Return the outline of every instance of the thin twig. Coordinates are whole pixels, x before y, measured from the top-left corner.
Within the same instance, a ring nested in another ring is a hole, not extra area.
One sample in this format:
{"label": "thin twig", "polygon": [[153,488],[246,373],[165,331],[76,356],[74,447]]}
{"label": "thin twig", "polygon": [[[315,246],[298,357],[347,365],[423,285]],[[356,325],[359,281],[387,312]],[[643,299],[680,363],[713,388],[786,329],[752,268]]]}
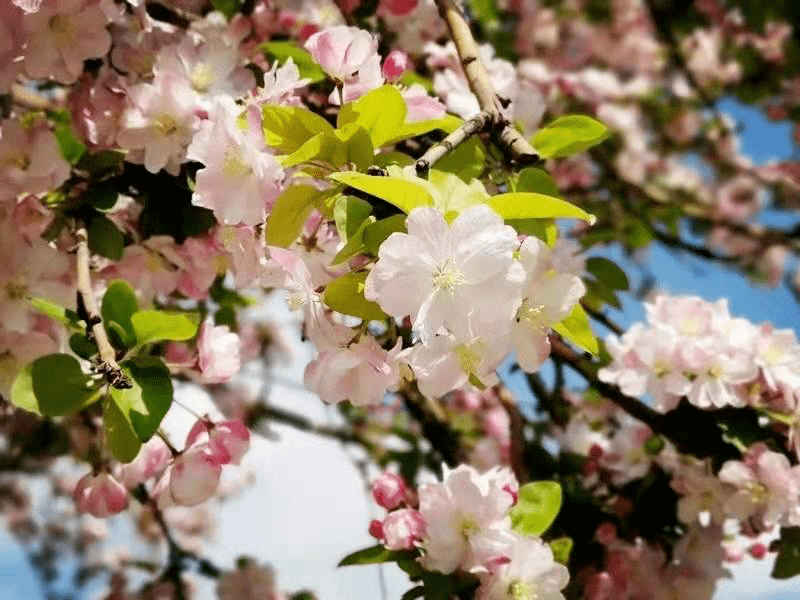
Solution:
{"label": "thin twig", "polygon": [[99,353],[99,362],[97,369],[111,386],[120,389],[132,388],[131,381],[119,366],[116,360],[116,353],[110,342],[102,321],[96,300],[93,292],[90,273],[90,252],[88,246],[88,235],[85,227],[79,227],[76,232],[77,242],[77,299],[79,315],[86,321],[87,336],[91,335],[97,346]]}
{"label": "thin twig", "polygon": [[493,136],[498,146],[520,165],[530,164],[540,161],[540,156],[531,145],[503,114],[503,109],[508,101],[499,97],[492,84],[485,66],[480,56],[479,50],[458,0],[436,0],[437,7],[449,30],[470,88],[476,97],[482,113],[486,113],[488,124],[492,129]]}
{"label": "thin twig", "polygon": [[10,94],[15,105],[34,110],[49,111],[59,110],[59,106],[51,100],[38,94],[34,91],[19,84],[15,84],[11,86]]}
{"label": "thin twig", "polygon": [[415,165],[417,176],[426,178],[428,173],[434,164],[470,137],[485,129],[492,119],[490,113],[484,111],[478,115],[466,121],[443,140],[432,146],[417,160]]}

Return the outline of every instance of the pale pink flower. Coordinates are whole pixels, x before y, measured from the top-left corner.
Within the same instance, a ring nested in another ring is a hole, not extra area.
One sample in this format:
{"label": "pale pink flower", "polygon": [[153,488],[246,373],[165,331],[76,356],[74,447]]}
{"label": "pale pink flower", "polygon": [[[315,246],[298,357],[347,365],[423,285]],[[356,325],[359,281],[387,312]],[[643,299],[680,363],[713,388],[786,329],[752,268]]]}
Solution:
{"label": "pale pink flower", "polygon": [[512,341],[520,366],[526,371],[534,373],[550,354],[550,344],[548,338],[550,327],[565,318],[585,293],[586,289],[580,278],[570,273],[561,273],[556,270],[550,255],[549,248],[540,240],[534,237],[528,237],[523,243],[520,249],[520,260],[526,272],[526,279],[523,288],[523,301],[516,314],[515,324],[512,331]]}
{"label": "pale pink flower", "polygon": [[409,490],[406,483],[402,476],[386,471],[381,474],[375,481],[372,486],[372,496],[376,503],[387,510],[394,510],[408,500]]}
{"label": "pale pink flower", "polygon": [[565,600],[561,591],[569,582],[569,573],[566,567],[555,562],[551,548],[540,539],[515,535],[515,539],[506,552],[502,561],[498,561],[492,572],[481,576],[481,584],[476,593],[476,600],[517,600],[523,598],[534,598],[538,600]]}
{"label": "pale pink flower", "polygon": [[131,150],[126,160],[144,165],[149,172],[155,173],[163,169],[174,175],[178,174],[181,164],[185,159],[185,151],[193,137],[198,123],[196,98],[194,93],[179,76],[173,73],[161,72],[151,83],[140,83],[129,91],[129,107],[122,116],[117,139],[120,146]]}
{"label": "pale pink flower", "polygon": [[209,421],[206,417],[197,420],[187,436],[185,446],[189,447],[203,441],[207,442],[208,451],[219,464],[234,464],[238,465],[250,446],[250,433],[246,426],[240,421],[235,419],[218,422]]}
{"label": "pale pink flower", "polygon": [[441,118],[445,116],[446,110],[445,106],[436,98],[430,96],[422,85],[418,84],[414,84],[409,87],[402,90],[402,94],[405,101],[407,109],[406,122],[411,123],[419,121],[435,119]]}
{"label": "pale pink flower", "polygon": [[207,500],[217,491],[221,473],[221,467],[207,445],[203,444],[188,449],[176,458],[171,468],[164,476],[168,478],[168,489],[171,500],[177,505],[190,506],[195,506]]}
{"label": "pale pink flower", "polygon": [[384,546],[389,550],[409,550],[414,549],[425,533],[425,521],[421,513],[413,509],[405,508],[391,512],[387,515],[382,524],[382,534]]}
{"label": "pale pink flower", "polygon": [[119,278],[127,280],[143,299],[148,300],[157,295],[168,295],[176,289],[180,275],[180,267],[184,264],[178,256],[174,239],[170,236],[153,236],[138,244],[126,245],[122,259],[105,269],[101,274],[109,280]]}
{"label": "pale pink flower", "polygon": [[341,99],[337,90],[332,93],[330,100],[335,103],[353,100],[368,90],[378,87],[383,83],[377,39],[369,32],[358,28],[340,25],[315,33],[306,41],[305,46],[314,59],[337,84],[342,86],[342,95]]}
{"label": "pale pink flower", "polygon": [[7,93],[22,71],[23,63],[24,45],[26,41],[25,31],[22,22],[24,17],[23,11],[11,7],[4,9],[3,17],[0,21],[0,93]]}
{"label": "pale pink flower", "polygon": [[37,118],[31,126],[23,127],[18,119],[9,119],[0,122],[0,198],[13,198],[23,193],[30,194],[39,194],[56,188],[66,181],[70,174],[70,164],[62,157],[56,138],[43,120]]}
{"label": "pale pink flower", "polygon": [[240,370],[240,341],[238,335],[230,331],[229,327],[225,325],[216,326],[207,320],[202,326],[197,342],[199,358],[198,365],[202,375],[202,380],[207,383],[225,383]]}
{"label": "pale pink flower", "polygon": [[78,482],[73,493],[77,507],[80,512],[89,513],[98,518],[104,518],[121,512],[128,507],[128,493],[124,486],[115,479],[107,472],[101,472],[97,474],[89,473],[83,476]]}
{"label": "pale pink flower", "polygon": [[111,37],[106,28],[109,19],[103,11],[99,0],[50,0],[40,6],[40,10],[25,16],[24,23],[27,40],[24,66],[26,73],[33,79],[45,79],[52,78],[62,83],[73,83],[83,71],[83,62],[88,59],[103,57],[111,48]]}
{"label": "pale pink flower", "polygon": [[328,327],[324,324],[312,336],[318,351],[317,357],[307,365],[304,375],[305,387],[318,394],[323,401],[333,403],[348,400],[355,405],[363,406],[379,404],[388,388],[394,385],[398,379],[397,355],[400,349],[400,341],[392,351],[385,351],[375,339],[365,333],[356,340],[354,331],[348,327],[332,324]]}
{"label": "pale pink flower", "polygon": [[508,512],[512,505],[512,496],[503,489],[509,477],[503,470],[494,470],[482,475],[468,465],[462,465],[452,471],[445,466],[442,483],[422,485],[419,489],[419,510],[425,520],[426,532],[422,541],[423,555],[421,562],[424,568],[444,573],[451,573],[457,569],[479,572],[488,570],[486,565],[505,555],[516,539],[510,528]]}
{"label": "pale pink flower", "polygon": [[202,163],[205,167],[197,172],[195,189],[192,199],[193,204],[213,210],[218,221],[232,225],[243,224],[252,226],[264,222],[267,209],[279,194],[283,171],[272,156],[263,151],[263,139],[260,131],[243,131],[236,122],[241,111],[230,97],[222,96],[213,101],[209,120],[201,122],[200,129],[187,149],[187,158]]}
{"label": "pale pink flower", "polygon": [[406,220],[408,233],[393,232],[380,247],[378,261],[366,279],[364,296],[377,302],[386,313],[397,316],[411,316],[415,334],[426,344],[444,328],[466,341],[482,334],[496,336],[508,328],[518,302],[524,271],[513,257],[517,234],[488,206],[481,204],[467,208],[450,225],[438,209],[427,207],[414,209]]}
{"label": "pale pink flower", "polygon": [[[20,370],[37,358],[44,355],[57,352],[59,348],[55,338],[38,331],[32,331],[25,333],[9,331],[0,326],[0,394],[5,398],[9,398],[12,385]],[[5,324],[9,328],[14,324],[7,320]],[[24,324],[27,325],[27,319]]]}
{"label": "pale pink flower", "polygon": [[126,96],[124,87],[117,74],[111,68],[102,68],[96,77],[85,73],[73,88],[69,101],[74,124],[84,139],[96,147],[109,148],[114,147],[119,125],[119,120],[126,106]]}
{"label": "pale pink flower", "polygon": [[131,462],[121,466],[121,481],[128,489],[132,489],[138,485],[143,483],[151,478],[160,476],[166,468],[171,458],[171,452],[163,440],[159,436],[155,436],[141,447],[137,457]]}

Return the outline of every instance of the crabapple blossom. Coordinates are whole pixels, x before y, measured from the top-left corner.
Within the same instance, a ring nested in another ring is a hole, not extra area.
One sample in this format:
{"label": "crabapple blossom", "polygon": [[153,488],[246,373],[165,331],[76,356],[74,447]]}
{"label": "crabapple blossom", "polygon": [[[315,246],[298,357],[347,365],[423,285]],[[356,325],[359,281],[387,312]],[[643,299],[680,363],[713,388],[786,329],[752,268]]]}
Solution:
{"label": "crabapple blossom", "polygon": [[324,402],[333,403],[348,400],[353,404],[359,406],[374,405],[381,401],[388,388],[394,385],[398,378],[397,355],[400,348],[399,342],[392,351],[385,351],[375,339],[367,335],[358,336],[349,328],[333,324],[323,328],[324,336],[316,344],[319,352],[316,358],[307,365],[304,375],[304,382],[307,388],[317,393]]}
{"label": "crabapple blossom", "polygon": [[[341,88],[342,101],[346,102],[356,98],[368,90],[380,86],[383,81],[378,50],[378,41],[372,34],[359,28],[340,25],[317,32],[309,37],[304,46],[310,52],[313,58],[323,69]],[[338,94],[335,92],[331,94],[331,101],[336,103]]]}
{"label": "crabapple blossom", "polygon": [[111,37],[106,27],[109,20],[101,6],[101,0],[50,0],[40,5],[39,10],[26,15],[23,20],[27,43],[25,54],[24,68],[28,76],[34,79],[45,79],[52,78],[63,83],[73,83],[83,71],[83,64],[86,59],[101,57],[108,53],[111,46]]}
{"label": "crabapple blossom", "polygon": [[451,224],[447,223],[443,214],[433,207],[416,208],[409,214],[406,223],[408,233],[395,232],[380,246],[378,261],[365,281],[365,297],[375,301],[390,315],[411,316],[415,334],[426,344],[444,328],[465,341],[482,334],[496,336],[508,328],[519,298],[524,272],[522,266],[512,258],[516,243],[516,233],[488,206],[481,204],[466,208]]}
{"label": "crabapple blossom", "polygon": [[204,381],[210,383],[222,383],[227,381],[240,370],[240,343],[239,336],[235,333],[230,331],[229,327],[225,325],[214,326],[209,320],[202,325],[198,340],[198,365]]}
{"label": "crabapple blossom", "polygon": [[487,570],[486,564],[503,556],[515,539],[510,527],[508,512],[512,505],[512,495],[503,488],[513,476],[500,468],[481,474],[465,464],[452,470],[443,466],[443,482],[423,485],[419,489],[419,511],[425,520],[426,532],[422,541],[423,555],[420,563],[427,569],[444,573],[451,573],[457,569],[479,572]]}
{"label": "crabapple blossom", "polygon": [[376,503],[387,510],[394,510],[408,500],[409,490],[403,477],[387,471],[381,474],[374,482],[372,488],[372,496]]}
{"label": "crabapple blossom", "polygon": [[128,493],[124,486],[107,472],[101,472],[96,474],[92,473],[85,474],[78,482],[73,493],[77,507],[80,512],[87,512],[98,518],[104,518],[121,512],[128,507]]}
{"label": "crabapple blossom", "polygon": [[121,481],[129,490],[150,479],[161,475],[166,468],[171,458],[171,452],[163,440],[158,436],[154,436],[147,443],[143,444],[136,458],[131,462],[123,465],[121,469]]}
{"label": "crabapple blossom", "polygon": [[381,531],[384,546],[389,550],[412,550],[422,538],[425,532],[425,521],[421,513],[416,510],[408,508],[403,508],[389,513],[383,521]]}
{"label": "crabapple blossom", "polygon": [[587,290],[580,278],[570,273],[560,273],[555,270],[549,250],[545,243],[535,237],[527,237],[519,249],[520,261],[526,272],[526,277],[523,287],[523,301],[517,312],[512,333],[512,341],[520,367],[529,372],[535,372],[549,355],[550,345],[547,335],[550,327],[565,318]]}
{"label": "crabapple blossom", "polygon": [[149,172],[155,173],[163,169],[176,176],[185,157],[185,152],[195,133],[198,124],[197,101],[193,91],[176,73],[162,72],[157,75],[152,83],[139,83],[129,91],[129,106],[122,115],[117,141],[120,146],[131,150],[126,160],[144,165]]}
{"label": "crabapple blossom", "polygon": [[385,80],[389,82],[394,82],[402,77],[402,76],[410,67],[410,60],[407,54],[399,50],[395,50],[388,54],[384,60],[382,68],[382,73]]}
{"label": "crabapple blossom", "polygon": [[235,419],[218,422],[214,422],[201,417],[195,424],[187,435],[186,447],[194,446],[202,438],[207,439],[209,452],[219,464],[239,464],[242,458],[249,448],[250,442],[250,433],[246,426],[240,421]]}
{"label": "crabapple blossom", "polygon": [[187,158],[202,163],[205,167],[197,172],[195,188],[192,200],[193,204],[213,210],[219,222],[232,225],[242,224],[251,226],[264,222],[267,209],[274,201],[280,191],[279,185],[283,177],[283,171],[272,156],[262,150],[263,140],[258,140],[252,131],[244,131],[236,124],[239,110],[231,97],[221,96],[213,101],[209,118],[201,123],[197,132],[187,150]]}
{"label": "crabapple blossom", "polygon": [[23,193],[36,195],[58,187],[68,179],[70,172],[70,165],[62,156],[56,138],[44,122],[38,119],[25,126],[17,119],[8,119],[0,122],[0,192],[0,198],[13,198]]}
{"label": "crabapple blossom", "polygon": [[497,566],[488,574],[481,574],[481,584],[476,593],[476,600],[521,600],[525,599],[548,600],[564,600],[561,591],[569,582],[569,573],[566,567],[555,562],[550,547],[539,539],[515,535],[515,538],[507,550],[503,560],[497,562]]}
{"label": "crabapple blossom", "polygon": [[219,483],[222,467],[216,457],[207,444],[201,444],[189,448],[177,457],[164,476],[166,480],[165,490],[169,494],[168,499],[178,505],[189,506],[195,506],[209,499],[217,490]]}

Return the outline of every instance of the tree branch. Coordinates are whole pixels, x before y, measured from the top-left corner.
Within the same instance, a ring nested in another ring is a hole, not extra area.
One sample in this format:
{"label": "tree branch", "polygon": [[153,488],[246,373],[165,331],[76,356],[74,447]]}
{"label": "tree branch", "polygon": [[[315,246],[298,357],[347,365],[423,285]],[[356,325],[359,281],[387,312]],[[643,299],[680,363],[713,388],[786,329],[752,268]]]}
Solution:
{"label": "tree branch", "polygon": [[540,155],[503,115],[504,101],[497,94],[492,84],[485,66],[480,56],[479,50],[458,0],[435,0],[441,16],[446,22],[470,88],[476,97],[482,113],[486,113],[487,125],[491,127],[494,139],[499,147],[518,163],[524,165],[540,161]]}
{"label": "tree branch", "polygon": [[484,111],[476,116],[466,121],[459,127],[440,142],[432,146],[417,160],[415,165],[417,176],[422,177],[426,177],[433,165],[460,144],[470,137],[485,129],[492,122],[492,117],[488,112]]}
{"label": "tree branch", "polygon": [[85,227],[81,226],[76,232],[77,242],[77,302],[78,314],[86,323],[87,337],[93,338],[99,351],[99,361],[97,369],[111,386],[120,389],[132,388],[132,383],[119,366],[116,360],[116,353],[110,342],[102,321],[92,287],[90,272],[90,252],[88,246],[88,235]]}

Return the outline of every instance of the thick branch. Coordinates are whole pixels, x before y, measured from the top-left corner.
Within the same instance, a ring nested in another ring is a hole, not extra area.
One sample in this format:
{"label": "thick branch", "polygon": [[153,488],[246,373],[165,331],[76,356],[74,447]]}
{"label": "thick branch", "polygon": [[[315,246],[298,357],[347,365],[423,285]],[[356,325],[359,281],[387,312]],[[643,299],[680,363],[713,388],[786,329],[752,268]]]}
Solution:
{"label": "thick branch", "polygon": [[487,69],[480,56],[479,48],[474,38],[458,0],[436,0],[439,11],[449,30],[470,88],[476,97],[481,111],[487,115],[496,143],[509,155],[520,164],[530,164],[538,161],[540,157],[536,151],[503,115],[504,101],[497,94],[490,80]]}
{"label": "thick branch", "polygon": [[86,321],[87,335],[91,334],[97,346],[99,353],[98,371],[103,374],[109,384],[116,388],[123,389],[132,387],[131,382],[116,362],[116,353],[110,342],[102,321],[92,287],[90,272],[90,252],[88,246],[88,236],[85,227],[79,227],[76,233],[77,241],[77,298],[79,315]]}

